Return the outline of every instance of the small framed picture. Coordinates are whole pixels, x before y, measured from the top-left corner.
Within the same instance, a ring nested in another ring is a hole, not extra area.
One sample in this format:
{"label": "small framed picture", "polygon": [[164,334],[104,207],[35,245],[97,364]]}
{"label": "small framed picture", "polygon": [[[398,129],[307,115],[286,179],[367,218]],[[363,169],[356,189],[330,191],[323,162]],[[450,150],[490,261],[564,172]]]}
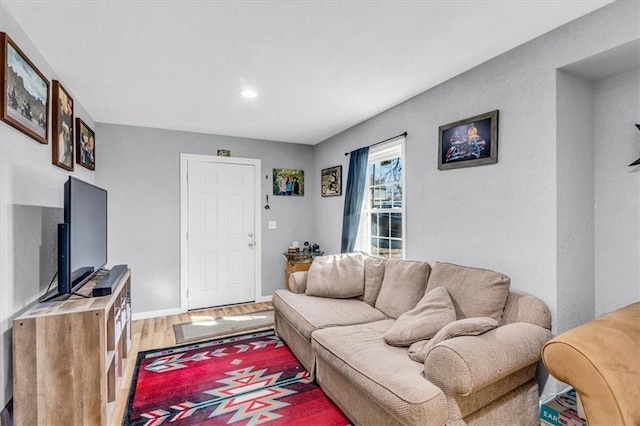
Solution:
{"label": "small framed picture", "polygon": [[76,120],[76,163],[90,170],[95,170],[95,132],[89,128],[83,120],[78,117]]}
{"label": "small framed picture", "polygon": [[74,125],[73,118],[73,99],[58,81],[54,80],[53,83],[52,100],[53,104],[52,111],[53,120],[52,127],[52,133],[53,137],[52,144],[52,163],[66,170],[73,171],[74,167],[74,146],[73,129]]}
{"label": "small framed picture", "polygon": [[304,196],[304,170],[288,169],[273,169],[273,195],[278,196]]}
{"label": "small framed picture", "polygon": [[342,165],[331,167],[330,168],[322,169],[321,174],[321,193],[322,197],[338,196],[342,196],[342,167]]}
{"label": "small framed picture", "polygon": [[10,38],[6,33],[0,32],[0,56],[2,60],[0,71],[0,82],[2,91],[0,95],[0,119],[20,131],[42,144],[48,144],[49,100],[49,82],[44,76]]}
{"label": "small framed picture", "polygon": [[438,163],[438,169],[442,170],[498,163],[498,110],[490,112],[445,125],[439,128]]}

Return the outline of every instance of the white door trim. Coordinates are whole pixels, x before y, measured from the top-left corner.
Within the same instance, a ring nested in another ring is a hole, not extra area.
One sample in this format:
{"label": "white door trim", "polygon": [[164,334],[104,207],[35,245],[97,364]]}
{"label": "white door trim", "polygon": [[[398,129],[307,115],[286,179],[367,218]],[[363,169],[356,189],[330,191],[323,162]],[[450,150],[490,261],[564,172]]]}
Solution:
{"label": "white door trim", "polygon": [[188,300],[187,296],[188,284],[188,242],[187,238],[188,224],[188,183],[187,179],[188,165],[188,161],[199,161],[217,163],[252,165],[255,167],[255,268],[255,302],[261,302],[265,299],[262,295],[262,271],[261,262],[262,258],[261,253],[262,242],[261,237],[262,232],[261,221],[261,202],[262,196],[261,181],[261,159],[256,159],[229,157],[222,157],[209,155],[189,154],[180,153],[180,160],[180,247],[181,251],[180,258],[180,292],[181,296],[180,309],[183,313],[188,311]]}

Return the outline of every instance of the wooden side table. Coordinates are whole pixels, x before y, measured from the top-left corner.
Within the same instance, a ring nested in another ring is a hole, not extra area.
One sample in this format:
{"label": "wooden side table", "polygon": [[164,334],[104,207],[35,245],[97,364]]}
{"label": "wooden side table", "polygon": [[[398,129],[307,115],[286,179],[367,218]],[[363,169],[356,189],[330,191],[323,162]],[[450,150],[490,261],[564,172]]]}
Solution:
{"label": "wooden side table", "polygon": [[315,256],[320,256],[324,254],[324,252],[315,252],[309,253],[299,252],[297,253],[283,253],[285,260],[285,274],[284,279],[286,288],[289,289],[289,277],[293,272],[308,271],[310,267]]}

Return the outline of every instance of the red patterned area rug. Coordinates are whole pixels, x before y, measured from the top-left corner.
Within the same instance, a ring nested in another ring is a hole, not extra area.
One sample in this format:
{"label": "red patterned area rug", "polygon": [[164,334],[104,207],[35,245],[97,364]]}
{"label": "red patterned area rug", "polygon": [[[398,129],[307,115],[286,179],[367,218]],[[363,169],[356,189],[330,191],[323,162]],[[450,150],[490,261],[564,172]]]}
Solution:
{"label": "red patterned area rug", "polygon": [[288,348],[272,331],[264,331],[170,348],[139,353],[123,425],[156,425],[165,424],[188,425],[257,425],[261,424],[280,425],[348,425],[349,421],[313,381]]}

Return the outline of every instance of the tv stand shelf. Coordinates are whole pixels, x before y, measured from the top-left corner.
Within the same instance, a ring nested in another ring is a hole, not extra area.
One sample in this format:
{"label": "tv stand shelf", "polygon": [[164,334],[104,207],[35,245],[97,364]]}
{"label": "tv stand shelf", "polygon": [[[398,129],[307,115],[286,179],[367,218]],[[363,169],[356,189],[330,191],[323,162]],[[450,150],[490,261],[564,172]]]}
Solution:
{"label": "tv stand shelf", "polygon": [[[112,419],[125,360],[131,347],[131,306],[130,302],[131,274],[128,268],[108,296],[86,298],[74,295],[63,301],[50,301],[36,304],[13,321],[13,371],[14,417],[16,425],[38,424],[55,425],[102,425],[121,422]],[[86,283],[77,293],[90,296],[99,279]]]}

